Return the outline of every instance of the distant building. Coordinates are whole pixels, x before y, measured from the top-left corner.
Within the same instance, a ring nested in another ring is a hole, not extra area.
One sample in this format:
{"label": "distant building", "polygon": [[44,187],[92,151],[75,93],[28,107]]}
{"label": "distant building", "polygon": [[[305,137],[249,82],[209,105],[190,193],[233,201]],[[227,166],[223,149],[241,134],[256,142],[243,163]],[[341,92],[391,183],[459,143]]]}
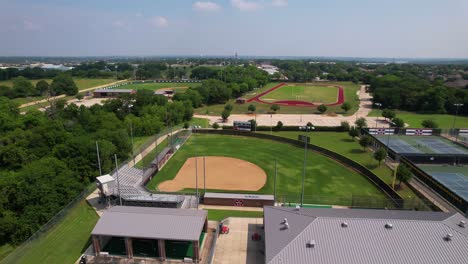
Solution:
{"label": "distant building", "polygon": [[257,66],[257,68],[265,71],[270,75],[272,75],[277,72],[279,72],[279,69],[275,66],[267,64],[261,64]]}
{"label": "distant building", "polygon": [[175,90],[171,89],[159,89],[161,90],[157,90],[153,93],[156,95],[162,95],[169,98],[172,98],[175,93]]}
{"label": "distant building", "polygon": [[121,96],[127,94],[135,94],[136,92],[135,90],[131,89],[96,89],[95,91],[94,89],[93,96],[95,98],[113,98]]}
{"label": "distant building", "polygon": [[468,255],[468,228],[466,224],[467,219],[458,213],[430,212],[383,210],[346,209],[305,208],[269,207],[264,207],[265,245],[265,263],[271,264],[284,263],[329,263],[338,264],[379,263],[406,264],[410,263],[433,264],[443,264],[467,263]]}

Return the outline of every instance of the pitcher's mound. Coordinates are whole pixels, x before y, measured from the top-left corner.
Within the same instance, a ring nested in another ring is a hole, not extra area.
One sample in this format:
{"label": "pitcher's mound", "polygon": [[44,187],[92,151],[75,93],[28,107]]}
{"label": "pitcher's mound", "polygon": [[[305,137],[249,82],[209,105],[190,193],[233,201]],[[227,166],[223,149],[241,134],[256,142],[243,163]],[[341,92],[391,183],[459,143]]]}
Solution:
{"label": "pitcher's mound", "polygon": [[[209,156],[205,157],[206,189],[257,191],[265,185],[267,177],[266,173],[258,166],[250,162],[239,159],[226,157]],[[157,187],[161,191],[173,192],[189,188],[196,189],[195,162],[196,158],[193,157],[186,160],[186,161],[173,180],[164,181]],[[203,157],[197,157],[198,171],[198,188],[204,188],[204,179]]]}

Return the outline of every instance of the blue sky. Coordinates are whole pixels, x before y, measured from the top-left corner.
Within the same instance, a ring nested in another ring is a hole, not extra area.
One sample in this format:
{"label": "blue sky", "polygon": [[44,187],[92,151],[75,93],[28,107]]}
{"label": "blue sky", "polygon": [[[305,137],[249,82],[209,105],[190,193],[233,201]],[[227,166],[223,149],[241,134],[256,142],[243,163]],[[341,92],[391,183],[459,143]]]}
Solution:
{"label": "blue sky", "polygon": [[141,55],[233,55],[236,51],[241,55],[287,56],[395,57],[468,58],[468,0],[215,0],[207,1],[173,0],[0,0],[0,56],[30,55],[45,56]]}

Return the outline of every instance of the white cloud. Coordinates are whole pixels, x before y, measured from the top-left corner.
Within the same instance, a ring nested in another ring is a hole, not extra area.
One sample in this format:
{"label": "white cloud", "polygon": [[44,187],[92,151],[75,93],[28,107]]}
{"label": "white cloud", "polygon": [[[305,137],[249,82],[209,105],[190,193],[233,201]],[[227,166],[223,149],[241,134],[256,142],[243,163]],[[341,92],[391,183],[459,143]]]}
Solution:
{"label": "white cloud", "polygon": [[143,14],[139,12],[135,14],[135,17],[142,17],[143,15]]}
{"label": "white cloud", "polygon": [[231,4],[236,8],[242,11],[254,11],[260,9],[264,7],[263,3],[255,1],[243,0],[231,0]]}
{"label": "white cloud", "polygon": [[273,0],[272,3],[273,6],[280,7],[284,7],[288,6],[288,0]]}
{"label": "white cloud", "polygon": [[197,1],[192,6],[194,10],[201,11],[211,11],[209,12],[219,11],[221,8],[221,6],[216,3],[208,1]]}
{"label": "white cloud", "polygon": [[169,23],[168,19],[164,17],[160,16],[155,16],[149,20],[150,24],[156,27],[160,28],[167,27]]}
{"label": "white cloud", "polygon": [[112,22],[112,25],[115,27],[119,28],[123,28],[127,26],[127,24],[123,21],[119,20],[115,20],[117,21]]}
{"label": "white cloud", "polygon": [[26,30],[32,31],[36,31],[41,29],[41,26],[38,24],[31,21],[27,19],[26,19],[24,20],[23,21],[23,28]]}

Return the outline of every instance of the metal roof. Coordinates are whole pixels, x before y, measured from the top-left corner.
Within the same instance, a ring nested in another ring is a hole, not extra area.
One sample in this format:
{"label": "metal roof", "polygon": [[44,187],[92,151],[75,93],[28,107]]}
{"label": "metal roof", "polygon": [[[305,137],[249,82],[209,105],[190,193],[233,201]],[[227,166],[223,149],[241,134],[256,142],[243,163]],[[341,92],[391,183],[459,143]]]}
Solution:
{"label": "metal roof", "polygon": [[198,240],[206,220],[207,215],[207,211],[201,210],[145,207],[121,206],[115,206],[104,213],[92,231],[92,235],[96,235],[125,237],[155,239],[192,241]]}
{"label": "metal roof", "polygon": [[[468,226],[463,228],[458,225],[461,221],[468,221],[462,215],[453,213],[379,210],[334,209],[314,208],[297,210],[293,208],[265,207],[264,213],[265,223],[265,253],[266,263],[401,263],[464,263],[468,257]],[[443,238],[449,233],[453,235],[450,242]],[[284,218],[288,220],[289,228],[285,229],[283,224]],[[393,228],[389,229],[385,228],[385,223],[391,223]],[[306,245],[313,240],[314,247]],[[347,222],[347,227],[342,227],[343,222]]]}
{"label": "metal roof", "polygon": [[254,200],[274,200],[274,196],[272,195],[267,195],[249,194],[245,194],[225,193],[212,193],[209,192],[205,193],[204,198],[216,198],[235,199]]}

